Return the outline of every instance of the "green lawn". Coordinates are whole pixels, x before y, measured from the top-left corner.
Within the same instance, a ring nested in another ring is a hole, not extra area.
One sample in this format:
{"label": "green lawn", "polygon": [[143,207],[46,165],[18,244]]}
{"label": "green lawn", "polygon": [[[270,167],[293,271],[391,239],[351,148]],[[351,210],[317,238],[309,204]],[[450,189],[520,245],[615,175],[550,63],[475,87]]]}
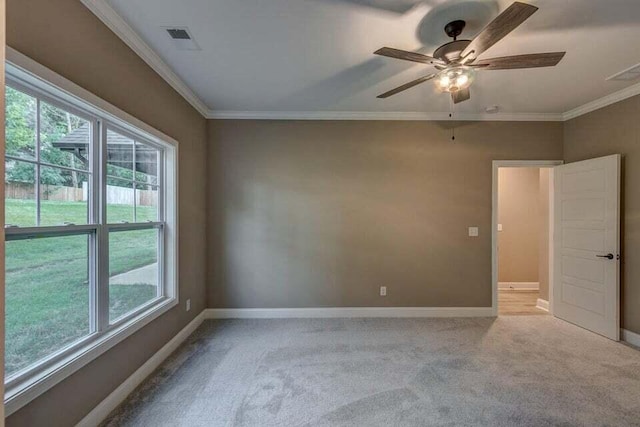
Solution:
{"label": "green lawn", "polygon": [[[6,374],[9,375],[87,334],[89,330],[89,293],[87,256],[89,248],[88,236],[83,235],[12,241],[6,242]],[[156,245],[157,233],[153,230],[132,231],[112,233],[110,237],[110,276],[132,270],[156,262]],[[156,293],[155,285],[141,283],[111,285],[109,291],[110,318],[115,319],[154,297]],[[44,223],[51,225],[66,222],[78,224],[86,223],[86,204],[81,202],[64,202],[42,201],[41,214]],[[34,225],[35,211],[35,202],[10,199],[6,201],[6,223],[24,226]],[[108,209],[110,221],[116,222],[121,218],[130,220],[131,206],[111,205]],[[155,216],[155,208],[138,206],[138,213],[150,217]]]}

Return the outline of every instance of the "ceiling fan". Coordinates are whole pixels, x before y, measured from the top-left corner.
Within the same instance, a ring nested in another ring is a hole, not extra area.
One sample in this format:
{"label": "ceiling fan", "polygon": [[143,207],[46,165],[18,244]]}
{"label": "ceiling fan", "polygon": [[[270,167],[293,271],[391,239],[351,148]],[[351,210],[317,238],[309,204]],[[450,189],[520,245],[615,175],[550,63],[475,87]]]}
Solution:
{"label": "ceiling fan", "polygon": [[429,80],[435,79],[436,85],[441,91],[451,93],[452,100],[456,104],[470,99],[470,92],[469,88],[473,81],[476,70],[502,70],[556,66],[564,56],[566,52],[556,52],[519,55],[477,60],[480,55],[516,28],[537,11],[537,7],[520,2],[515,2],[506,9],[483,29],[473,40],[457,40],[466,24],[463,20],[452,21],[445,26],[444,32],[454,40],[447,43],[436,49],[432,56],[386,47],[376,50],[375,54],[392,58],[433,65],[439,72],[427,75],[379,95],[378,98],[387,98]]}

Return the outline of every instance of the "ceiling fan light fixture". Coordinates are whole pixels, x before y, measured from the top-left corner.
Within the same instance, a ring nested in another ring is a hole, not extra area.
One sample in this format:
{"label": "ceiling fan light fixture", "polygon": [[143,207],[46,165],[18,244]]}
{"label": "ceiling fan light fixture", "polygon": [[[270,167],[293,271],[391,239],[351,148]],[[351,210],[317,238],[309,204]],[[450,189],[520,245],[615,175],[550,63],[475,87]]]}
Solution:
{"label": "ceiling fan light fixture", "polygon": [[466,89],[472,85],[475,76],[475,72],[472,68],[464,66],[457,66],[443,70],[437,75],[435,81],[439,89],[444,92],[455,92]]}
{"label": "ceiling fan light fixture", "polygon": [[488,70],[503,70],[524,69],[556,66],[562,60],[566,52],[553,52],[526,54],[484,59],[476,61],[482,54],[522,24],[537,11],[538,7],[516,0],[471,40],[458,40],[467,22],[460,19],[448,23],[445,27],[445,33],[454,40],[438,47],[431,56],[420,53],[386,47],[376,50],[375,54],[434,66],[439,71],[426,75],[377,96],[383,99],[398,94],[432,79],[439,91],[451,93],[450,97],[454,104],[469,100],[471,96],[469,88],[473,83],[475,71]]}

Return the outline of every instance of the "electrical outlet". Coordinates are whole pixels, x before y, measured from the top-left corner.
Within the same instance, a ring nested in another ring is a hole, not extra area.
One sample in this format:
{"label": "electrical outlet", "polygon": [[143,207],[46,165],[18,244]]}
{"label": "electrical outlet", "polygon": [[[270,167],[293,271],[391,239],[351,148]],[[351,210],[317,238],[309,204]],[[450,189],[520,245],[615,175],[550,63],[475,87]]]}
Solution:
{"label": "electrical outlet", "polygon": [[190,311],[191,307],[191,301],[192,300],[188,299],[186,301],[186,310],[187,312]]}
{"label": "electrical outlet", "polygon": [[387,294],[387,290],[386,286],[381,286],[380,289],[380,296],[386,296]]}
{"label": "electrical outlet", "polygon": [[468,233],[469,237],[478,237],[479,235],[479,231],[478,227],[469,227],[468,229]]}

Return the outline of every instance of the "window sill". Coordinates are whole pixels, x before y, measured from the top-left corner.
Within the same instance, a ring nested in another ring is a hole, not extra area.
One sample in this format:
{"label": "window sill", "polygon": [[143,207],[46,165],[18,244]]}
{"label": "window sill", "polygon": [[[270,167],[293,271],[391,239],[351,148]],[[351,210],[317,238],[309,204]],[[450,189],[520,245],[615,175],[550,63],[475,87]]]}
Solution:
{"label": "window sill", "polygon": [[178,304],[177,298],[166,298],[160,300],[151,308],[126,321],[53,364],[43,371],[33,375],[7,388],[5,392],[5,416],[9,416],[54,386],[92,361]]}

